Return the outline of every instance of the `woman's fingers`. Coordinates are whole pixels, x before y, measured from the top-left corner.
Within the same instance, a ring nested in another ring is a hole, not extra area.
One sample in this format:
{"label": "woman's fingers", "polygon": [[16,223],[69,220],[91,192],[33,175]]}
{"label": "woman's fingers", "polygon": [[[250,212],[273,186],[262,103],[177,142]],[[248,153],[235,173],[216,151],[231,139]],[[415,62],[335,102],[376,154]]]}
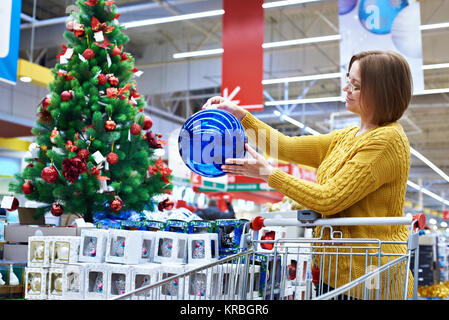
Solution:
{"label": "woman's fingers", "polygon": [[255,150],[247,143],[245,143],[245,148],[253,158],[258,159],[260,156],[260,154],[255,151],[257,150]]}

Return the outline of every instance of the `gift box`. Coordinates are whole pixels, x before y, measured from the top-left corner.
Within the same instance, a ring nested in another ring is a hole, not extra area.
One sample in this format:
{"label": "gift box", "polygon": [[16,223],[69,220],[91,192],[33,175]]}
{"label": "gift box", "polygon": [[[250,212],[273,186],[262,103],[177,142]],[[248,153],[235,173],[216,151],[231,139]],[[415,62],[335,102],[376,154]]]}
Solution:
{"label": "gift box", "polygon": [[[277,242],[275,241],[286,237],[286,228],[280,227],[264,227],[257,232],[256,251],[259,252],[273,252],[275,249],[275,245],[277,251],[281,250],[283,246],[284,242]],[[260,242],[262,241],[270,241],[268,242]]]}
{"label": "gift box", "polygon": [[216,225],[214,221],[202,220],[192,220],[194,221],[189,221],[188,226],[188,232],[189,234],[198,233],[212,233],[216,232]]}
{"label": "gift box", "polygon": [[144,221],[136,221],[125,220],[121,221],[121,229],[126,230],[146,230],[145,223]]}
{"label": "gift box", "polygon": [[107,299],[111,299],[124,294],[131,291],[132,271],[132,267],[129,265],[107,264],[107,286],[106,284],[107,292]]}
{"label": "gift box", "polygon": [[240,248],[240,244],[244,226],[247,220],[231,219],[219,219],[215,221],[215,222],[219,238],[219,255],[228,255],[238,253]]}
{"label": "gift box", "polygon": [[107,299],[108,290],[107,283],[108,274],[107,264],[101,263],[91,263],[86,265],[85,276],[84,295],[84,299],[93,300],[103,300]]}
{"label": "gift box", "polygon": [[48,268],[31,268],[27,267],[25,271],[26,274],[25,279],[25,299],[32,300],[43,300],[47,299],[47,292],[48,272]]}
{"label": "gift box", "polygon": [[142,231],[137,231],[135,232],[140,232],[142,236],[140,240],[141,245],[139,246],[141,249],[141,255],[140,253],[138,264],[144,263],[150,263],[154,261],[155,247],[157,246],[155,245],[156,239],[156,232]]}
{"label": "gift box", "polygon": [[161,231],[157,231],[155,240],[156,248],[154,257],[154,261],[158,263],[181,264],[185,264],[187,261],[187,239],[188,235],[184,233],[171,232]]}
{"label": "gift box", "polygon": [[52,267],[60,267],[66,264],[70,264],[77,263],[79,258],[79,254],[80,244],[81,237],[77,236],[62,236],[60,237],[53,237],[51,245],[51,259],[50,259]]}
{"label": "gift box", "polygon": [[163,231],[165,228],[165,223],[161,221],[153,220],[146,220],[143,225],[144,226],[144,230],[151,231]]}
{"label": "gift box", "polygon": [[26,263],[18,263],[14,262],[0,261],[0,298],[5,299],[24,298],[24,291],[25,271]]}
{"label": "gift box", "polygon": [[85,292],[86,276],[87,263],[76,263],[76,264],[63,265],[62,286],[62,299],[67,300],[80,300],[84,299]]}
{"label": "gift box", "polygon": [[142,233],[138,231],[122,230],[117,230],[113,229],[109,231],[107,240],[106,259],[105,257],[106,262],[114,263],[129,264],[138,264],[140,259],[142,255]]}
{"label": "gift box", "polygon": [[[220,283],[222,278],[222,274],[218,268],[213,268],[205,270],[198,271],[184,278],[185,284],[185,288],[184,299],[189,300],[215,300],[220,298]],[[185,273],[187,272],[197,267],[198,266],[186,265]]]}
{"label": "gift box", "polygon": [[188,264],[205,264],[213,262],[218,260],[218,235],[215,233],[199,233],[195,234],[188,234],[188,256],[187,260]]}
{"label": "gift box", "polygon": [[[246,267],[243,263],[226,263],[219,267],[219,271],[221,274],[221,278],[219,284],[219,293],[223,299],[239,300],[244,299],[254,300],[259,298],[261,271],[261,266],[250,262]],[[242,286],[245,286],[244,292]],[[246,283],[244,282],[246,277]]]}
{"label": "gift box", "polygon": [[49,267],[51,263],[50,259],[51,255],[51,246],[53,237],[49,236],[32,236],[28,238],[28,253],[27,262],[28,260],[27,266],[34,268],[45,267]]}
{"label": "gift box", "polygon": [[189,224],[187,221],[170,219],[166,221],[164,231],[174,232],[183,233],[187,233],[188,231]]}
{"label": "gift box", "polygon": [[[132,266],[131,291],[134,291],[138,289],[158,282],[159,278],[159,273],[163,266],[159,264],[149,263],[147,264],[136,265]],[[136,300],[151,300],[156,299],[156,296],[154,290],[151,290],[140,293],[136,293],[132,298]]]}
{"label": "gift box", "polygon": [[[155,298],[159,300],[169,299],[184,300],[184,293],[183,288],[185,288],[185,277],[175,277],[174,279],[165,284],[161,285],[159,289],[152,293],[157,296]],[[184,273],[186,269],[185,265],[167,264],[161,266],[159,274],[159,281],[161,281],[180,274]]]}
{"label": "gift box", "polygon": [[99,229],[91,228],[93,229],[83,229],[81,232],[80,246],[79,257],[78,261],[83,262],[100,263],[105,261],[105,254],[109,230]]}
{"label": "gift box", "polygon": [[49,268],[48,273],[48,281],[47,290],[48,290],[47,294],[48,300],[61,300],[63,296],[63,290],[62,286],[63,278],[63,269],[61,268]]}

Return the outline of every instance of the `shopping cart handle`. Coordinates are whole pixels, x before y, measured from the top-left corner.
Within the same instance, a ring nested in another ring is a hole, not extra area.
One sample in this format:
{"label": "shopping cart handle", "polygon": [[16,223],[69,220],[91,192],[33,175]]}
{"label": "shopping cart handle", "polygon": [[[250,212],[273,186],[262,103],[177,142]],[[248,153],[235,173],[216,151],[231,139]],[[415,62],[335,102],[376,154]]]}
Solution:
{"label": "shopping cart handle", "polygon": [[417,221],[417,225],[415,225],[415,227],[417,226],[419,230],[423,230],[426,224],[426,219],[424,214],[420,213],[414,216],[413,217],[413,221]]}
{"label": "shopping cart handle", "polygon": [[263,226],[264,228],[264,218],[260,216],[255,216],[257,217],[252,218],[250,225],[250,228],[255,231],[259,231]]}

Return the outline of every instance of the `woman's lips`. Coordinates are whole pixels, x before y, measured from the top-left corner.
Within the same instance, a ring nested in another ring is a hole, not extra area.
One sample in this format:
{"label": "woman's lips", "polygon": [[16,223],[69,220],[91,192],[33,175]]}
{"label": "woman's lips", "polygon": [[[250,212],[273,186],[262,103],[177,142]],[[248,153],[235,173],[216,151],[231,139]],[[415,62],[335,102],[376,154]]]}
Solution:
{"label": "woman's lips", "polygon": [[350,102],[354,100],[352,99],[350,99],[347,95],[346,98],[346,102]]}

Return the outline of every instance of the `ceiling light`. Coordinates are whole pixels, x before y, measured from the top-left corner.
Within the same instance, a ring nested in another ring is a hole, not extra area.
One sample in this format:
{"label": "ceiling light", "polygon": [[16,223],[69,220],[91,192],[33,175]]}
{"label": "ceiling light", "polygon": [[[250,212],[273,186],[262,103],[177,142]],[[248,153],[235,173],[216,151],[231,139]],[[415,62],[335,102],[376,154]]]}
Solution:
{"label": "ceiling light", "polygon": [[19,78],[20,80],[20,81],[28,83],[32,81],[32,78],[27,76],[23,76]]}
{"label": "ceiling light", "polygon": [[327,79],[339,78],[343,75],[340,73],[329,73],[325,74],[320,74],[301,76],[290,77],[273,79],[266,79],[262,80],[262,84],[266,85],[269,84],[283,83],[296,82]]}
{"label": "ceiling light", "polygon": [[445,205],[449,205],[449,201],[428,190],[409,180],[407,181],[407,185],[413,188],[418,191],[420,191],[425,194],[445,204]]}
{"label": "ceiling light", "polygon": [[285,0],[283,1],[277,1],[264,3],[262,6],[264,9],[268,9],[273,8],[287,6],[292,5],[303,4],[313,2],[317,2],[320,0]]}
{"label": "ceiling light", "polygon": [[326,36],[314,37],[297,39],[281,41],[266,43],[262,44],[262,47],[266,49],[267,48],[283,47],[288,46],[316,43],[339,40],[341,39],[341,35],[328,35],[330,36]]}
{"label": "ceiling light", "polygon": [[439,64],[435,64],[423,65],[422,68],[423,70],[438,69],[445,68],[449,68],[449,63],[441,63]]}
{"label": "ceiling light", "polygon": [[330,97],[310,98],[301,99],[285,100],[281,100],[269,101],[265,102],[265,105],[268,106],[284,105],[297,104],[318,103],[327,102],[334,102],[338,101],[345,102],[344,97],[340,96],[336,96],[334,97]]}
{"label": "ceiling light", "polygon": [[159,24],[173,22],[188,20],[203,18],[216,16],[223,15],[225,11],[221,9],[219,10],[215,10],[193,13],[189,14],[172,16],[160,18],[148,19],[136,21],[122,23],[122,25],[128,28],[138,27]]}
{"label": "ceiling light", "polygon": [[445,22],[443,23],[429,24],[425,25],[421,25],[420,28],[422,30],[429,30],[445,28],[449,28],[449,22]]}
{"label": "ceiling light", "polygon": [[222,54],[224,51],[224,49],[220,48],[218,49],[202,50],[198,51],[194,51],[181,53],[177,53],[173,54],[173,58],[176,59],[186,58],[193,57],[201,56],[212,55]]}
{"label": "ceiling light", "polygon": [[416,150],[410,146],[410,152],[419,159],[427,165],[433,170],[437,173],[448,182],[449,182],[449,176],[446,174],[429,160],[424,156]]}

